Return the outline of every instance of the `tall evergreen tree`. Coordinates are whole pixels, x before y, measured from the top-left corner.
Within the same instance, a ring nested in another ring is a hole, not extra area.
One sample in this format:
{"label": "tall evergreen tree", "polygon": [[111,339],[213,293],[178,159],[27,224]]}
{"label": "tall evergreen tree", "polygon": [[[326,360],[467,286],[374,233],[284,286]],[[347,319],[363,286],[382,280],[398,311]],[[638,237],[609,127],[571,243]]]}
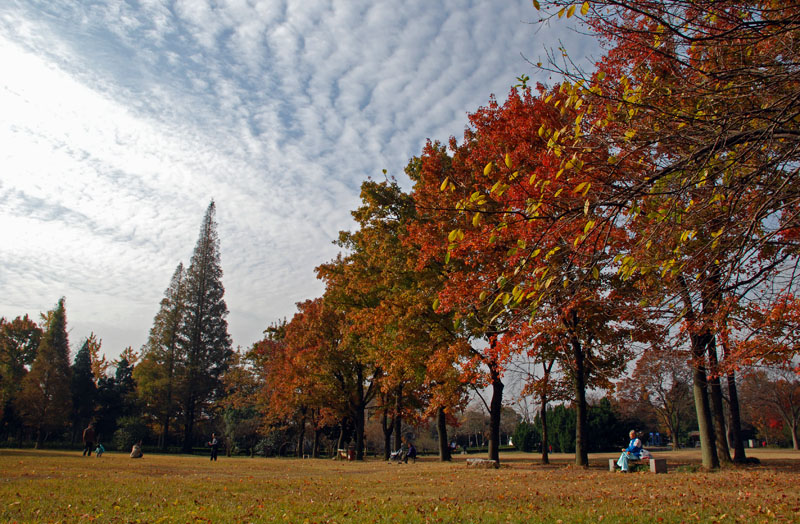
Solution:
{"label": "tall evergreen tree", "polygon": [[95,384],[95,378],[92,370],[91,351],[88,338],[75,356],[71,371],[72,422],[73,426],[72,439],[74,443],[81,430],[92,421],[97,401],[97,388]]}
{"label": "tall evergreen tree", "polygon": [[62,296],[55,309],[46,314],[47,324],[31,369],[23,381],[22,390],[17,400],[17,406],[27,424],[36,431],[36,447],[40,449],[48,432],[65,427],[71,412],[69,346],[66,325],[65,300]]}
{"label": "tall evergreen tree", "polygon": [[182,402],[184,414],[184,433],[183,450],[189,451],[193,443],[193,427],[196,418],[208,401],[213,399],[221,389],[220,377],[226,369],[233,352],[226,321],[228,310],[223,297],[222,272],[214,202],[208,206],[201,228],[200,234],[185,278],[186,284],[185,308],[178,333],[178,346],[185,361],[186,370],[184,386],[182,390]]}
{"label": "tall evergreen tree", "polygon": [[161,426],[161,433],[159,437],[159,445],[163,450],[167,447],[171,421],[177,412],[176,402],[178,381],[185,369],[178,353],[178,333],[184,309],[184,292],[185,274],[184,267],[181,262],[176,269],[165,292],[151,329],[148,340],[142,350],[142,361],[136,366],[134,377],[137,383],[139,396],[149,408],[150,414]]}

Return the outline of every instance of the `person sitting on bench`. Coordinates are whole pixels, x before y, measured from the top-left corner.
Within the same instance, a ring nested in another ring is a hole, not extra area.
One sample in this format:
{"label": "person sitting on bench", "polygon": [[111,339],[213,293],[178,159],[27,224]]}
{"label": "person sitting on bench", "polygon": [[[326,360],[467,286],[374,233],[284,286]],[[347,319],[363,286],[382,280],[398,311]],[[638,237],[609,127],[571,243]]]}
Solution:
{"label": "person sitting on bench", "polygon": [[640,439],[636,437],[636,430],[631,430],[629,434],[630,440],[628,447],[622,450],[622,453],[617,463],[623,473],[628,471],[628,461],[632,459],[638,460],[640,458],[640,454],[642,450],[642,444]]}

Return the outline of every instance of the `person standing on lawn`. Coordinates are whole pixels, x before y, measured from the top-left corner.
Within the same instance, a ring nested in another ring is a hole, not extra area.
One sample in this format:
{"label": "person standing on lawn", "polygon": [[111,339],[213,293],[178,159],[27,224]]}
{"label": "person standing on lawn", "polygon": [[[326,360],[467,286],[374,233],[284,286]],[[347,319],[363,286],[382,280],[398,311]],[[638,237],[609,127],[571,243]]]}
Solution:
{"label": "person standing on lawn", "polygon": [[91,456],[92,450],[93,449],[96,436],[93,424],[91,422],[84,430],[82,436],[84,447],[83,452],[83,456]]}
{"label": "person standing on lawn", "polygon": [[208,444],[211,448],[211,454],[210,461],[217,461],[217,457],[219,445],[219,442],[214,433],[212,433],[211,440]]}

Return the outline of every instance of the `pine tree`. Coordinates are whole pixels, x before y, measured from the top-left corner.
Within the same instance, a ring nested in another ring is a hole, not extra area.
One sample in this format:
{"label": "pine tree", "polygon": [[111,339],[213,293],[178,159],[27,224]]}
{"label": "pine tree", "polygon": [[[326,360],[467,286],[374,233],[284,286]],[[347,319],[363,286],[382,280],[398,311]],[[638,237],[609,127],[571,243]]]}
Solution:
{"label": "pine tree", "polygon": [[184,290],[185,274],[184,267],[181,262],[176,269],[162,299],[159,310],[155,317],[147,342],[142,349],[142,361],[135,367],[135,377],[140,397],[148,407],[151,415],[159,422],[162,428],[159,443],[162,450],[167,448],[171,421],[177,411],[176,406],[178,380],[183,374],[184,367],[177,345],[178,333],[184,309]]}
{"label": "pine tree", "polygon": [[73,432],[73,443],[86,425],[92,421],[97,401],[97,389],[95,383],[95,379],[92,369],[91,350],[88,338],[75,356],[74,362],[71,369],[72,376],[71,381],[72,414]]}
{"label": "pine tree", "polygon": [[47,325],[30,372],[23,381],[22,390],[18,398],[17,405],[26,423],[36,431],[36,447],[40,449],[48,432],[64,427],[69,419],[71,411],[69,347],[66,325],[65,300],[62,296],[55,309],[46,314]]}
{"label": "pine tree", "polygon": [[223,297],[224,293],[219,247],[219,238],[216,230],[215,205],[213,201],[208,206],[201,228],[200,234],[186,276],[185,308],[179,329],[178,344],[186,365],[185,383],[182,389],[182,401],[185,422],[183,447],[184,451],[191,451],[192,442],[193,422],[204,406],[221,388],[220,378],[226,369],[232,354],[232,344],[228,334],[226,317],[229,312]]}

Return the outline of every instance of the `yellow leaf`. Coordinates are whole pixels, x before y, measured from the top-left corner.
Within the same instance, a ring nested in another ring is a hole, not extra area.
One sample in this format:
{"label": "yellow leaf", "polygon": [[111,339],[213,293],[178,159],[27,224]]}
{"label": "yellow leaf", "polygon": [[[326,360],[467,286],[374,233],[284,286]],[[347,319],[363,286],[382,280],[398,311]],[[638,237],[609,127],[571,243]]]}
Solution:
{"label": "yellow leaf", "polygon": [[489,162],[484,168],[483,173],[484,175],[488,175],[491,173],[493,166],[493,162]]}
{"label": "yellow leaf", "polygon": [[576,9],[576,7],[575,5],[571,5],[567,11],[567,18],[569,18],[573,16]]}
{"label": "yellow leaf", "polygon": [[588,1],[586,1],[582,4],[581,11],[581,15],[586,16],[589,10],[590,6]]}
{"label": "yellow leaf", "polygon": [[432,305],[432,309],[435,311],[439,308],[440,302],[438,298],[436,299],[435,299]]}
{"label": "yellow leaf", "polygon": [[545,288],[549,288],[549,287],[554,279],[556,277],[554,276],[550,276],[546,282],[544,286]]}
{"label": "yellow leaf", "polygon": [[479,300],[482,301],[483,301],[486,299],[487,293],[486,291],[482,291],[479,296]]}
{"label": "yellow leaf", "polygon": [[509,154],[507,152],[504,159],[505,161],[506,167],[510,169],[512,166],[511,158]]}
{"label": "yellow leaf", "polygon": [[545,257],[545,260],[547,260],[554,254],[561,249],[560,248],[559,246],[555,247],[548,252]]}
{"label": "yellow leaf", "polygon": [[558,18],[560,18],[564,15],[565,9],[566,8],[562,8],[558,13]]}
{"label": "yellow leaf", "polygon": [[538,1],[537,0],[533,0],[533,6],[538,10],[540,9],[540,5]]}
{"label": "yellow leaf", "polygon": [[587,184],[587,182],[581,182],[573,189],[573,193],[577,193],[583,190],[584,188]]}
{"label": "yellow leaf", "polygon": [[445,191],[448,186],[449,181],[449,177],[446,177],[444,181],[442,183],[440,187],[440,191]]}
{"label": "yellow leaf", "polygon": [[474,216],[473,215],[472,223],[474,227],[478,227],[480,225],[481,221],[481,214],[480,212],[476,212]]}
{"label": "yellow leaf", "polygon": [[554,193],[553,198],[554,198],[558,197],[563,190],[563,188],[560,188]]}
{"label": "yellow leaf", "polygon": [[584,228],[584,233],[586,233],[593,228],[595,224],[595,220],[591,220],[587,222]]}
{"label": "yellow leaf", "polygon": [[592,275],[594,279],[599,279],[599,271],[597,267],[595,265],[592,270]]}

